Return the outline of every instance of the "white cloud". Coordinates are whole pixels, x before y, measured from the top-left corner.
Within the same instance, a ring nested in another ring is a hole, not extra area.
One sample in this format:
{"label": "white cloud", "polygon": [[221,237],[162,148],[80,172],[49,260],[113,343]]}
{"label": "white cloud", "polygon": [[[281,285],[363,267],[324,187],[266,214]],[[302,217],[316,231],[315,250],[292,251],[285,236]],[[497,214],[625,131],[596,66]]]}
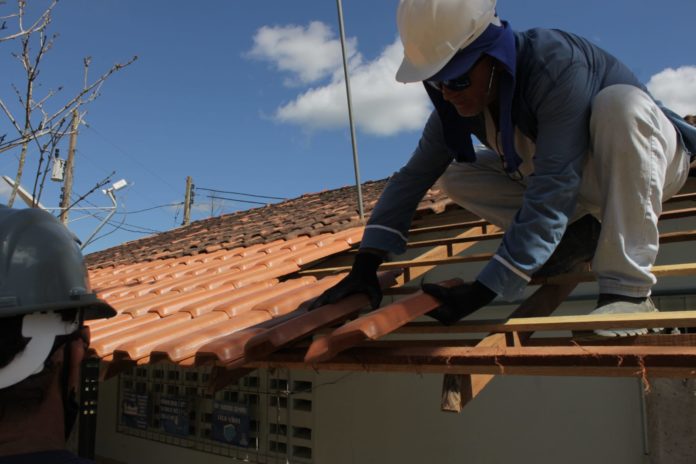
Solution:
{"label": "white cloud", "polygon": [[[307,130],[328,130],[347,127],[348,115],[340,46],[329,27],[321,23],[313,22],[305,29],[295,26],[258,29],[255,39],[255,46],[251,55],[273,61],[279,70],[293,74],[293,78],[306,84],[327,78],[327,83],[310,88],[299,94],[291,101],[276,109],[274,116],[277,121],[299,125]],[[354,48],[350,53],[350,79],[353,109],[356,125],[366,133],[382,136],[393,135],[402,131],[421,129],[431,110],[429,99],[421,86],[417,84],[404,85],[396,82],[394,77],[403,55],[402,44],[398,39],[383,50],[379,57],[367,63]],[[279,36],[284,36],[284,52],[280,52],[270,45],[277,42]],[[294,60],[312,60],[308,70]],[[308,57],[307,50],[320,50],[315,58]],[[355,44],[355,39],[349,42]]]}
{"label": "white cloud", "polygon": [[[250,53],[250,57],[272,62],[278,70],[291,73],[296,80],[286,81],[287,85],[307,84],[317,81],[333,74],[336,68],[341,66],[342,60],[340,41],[334,37],[331,29],[323,23],[314,20],[306,27],[293,25],[285,26],[264,26],[257,31],[254,37],[254,45]],[[356,45],[356,39],[347,40],[346,46],[349,57],[355,55]]]}
{"label": "white cloud", "polygon": [[655,98],[662,101],[666,106],[682,116],[690,114],[696,114],[696,66],[685,66],[677,69],[668,68],[653,76],[651,78],[647,85],[648,88]]}

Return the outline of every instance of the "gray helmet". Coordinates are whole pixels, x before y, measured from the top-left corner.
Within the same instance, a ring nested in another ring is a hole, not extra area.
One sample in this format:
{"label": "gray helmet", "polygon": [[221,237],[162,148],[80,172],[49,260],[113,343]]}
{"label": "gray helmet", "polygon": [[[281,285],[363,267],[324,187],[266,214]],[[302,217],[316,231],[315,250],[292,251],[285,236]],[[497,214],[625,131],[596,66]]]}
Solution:
{"label": "gray helmet", "polygon": [[[53,215],[38,209],[26,209],[18,210],[0,206],[0,324],[3,318],[23,315],[22,326],[22,335],[30,339],[24,350],[16,355],[11,363],[0,370],[0,389],[12,385],[35,373],[40,372],[57,336],[68,335],[78,330],[83,320],[110,317],[117,314],[111,306],[98,298],[91,290],[83,258],[73,235]],[[77,309],[74,320],[65,321],[62,312]]]}

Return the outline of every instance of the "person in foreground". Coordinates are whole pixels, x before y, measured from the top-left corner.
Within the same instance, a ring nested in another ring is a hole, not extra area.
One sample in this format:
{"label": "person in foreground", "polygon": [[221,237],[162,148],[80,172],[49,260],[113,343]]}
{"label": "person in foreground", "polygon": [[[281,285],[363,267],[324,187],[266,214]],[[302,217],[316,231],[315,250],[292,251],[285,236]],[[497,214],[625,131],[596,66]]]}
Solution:
{"label": "person in foreground", "polygon": [[81,253],[71,233],[49,213],[36,209],[15,210],[2,206],[0,210],[0,464],[90,463],[63,449],[79,410],[75,395],[79,387],[81,363],[88,340],[88,329],[82,325],[84,320],[112,316],[116,312],[91,291]]}
{"label": "person in foreground", "polygon": [[[403,253],[412,216],[425,193],[437,181],[446,194],[459,205],[505,230],[501,245],[475,281],[448,289],[431,283],[422,288],[443,303],[428,314],[444,324],[452,324],[500,296],[507,301],[518,299],[532,278],[561,274],[590,259],[601,292],[593,314],[656,312],[649,295],[656,279],[651,270],[658,251],[658,222],[663,202],[678,192],[687,179],[691,158],[696,152],[696,128],[652,98],[645,87],[623,63],[584,38],[559,30],[535,29],[519,32],[497,16],[495,0],[401,0],[396,17],[405,55],[395,78],[404,83],[421,82],[434,107],[409,163],[391,177],[366,226],[359,253],[348,276],[317,299],[313,308],[342,299],[350,293],[368,293],[373,307],[378,307],[382,297],[375,271],[389,253]],[[645,329],[598,331],[599,336],[647,334]],[[472,135],[485,145],[474,148]]]}

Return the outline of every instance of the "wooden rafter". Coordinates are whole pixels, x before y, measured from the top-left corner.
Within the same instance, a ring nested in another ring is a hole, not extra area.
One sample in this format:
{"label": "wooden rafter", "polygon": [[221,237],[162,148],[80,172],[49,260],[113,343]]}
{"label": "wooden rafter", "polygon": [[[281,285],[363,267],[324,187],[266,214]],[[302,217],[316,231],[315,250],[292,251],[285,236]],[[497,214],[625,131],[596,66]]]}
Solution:
{"label": "wooden rafter", "polygon": [[343,371],[446,373],[452,375],[469,375],[473,378],[488,378],[497,375],[605,376],[660,377],[696,377],[696,346],[590,346],[584,345],[560,346],[525,346],[519,347],[497,346],[452,346],[444,347],[421,344],[408,347],[384,347],[374,346],[356,347],[337,355],[329,362],[316,365],[304,363],[304,348],[288,349],[275,353],[262,362],[251,364],[255,367],[279,367],[333,371]]}

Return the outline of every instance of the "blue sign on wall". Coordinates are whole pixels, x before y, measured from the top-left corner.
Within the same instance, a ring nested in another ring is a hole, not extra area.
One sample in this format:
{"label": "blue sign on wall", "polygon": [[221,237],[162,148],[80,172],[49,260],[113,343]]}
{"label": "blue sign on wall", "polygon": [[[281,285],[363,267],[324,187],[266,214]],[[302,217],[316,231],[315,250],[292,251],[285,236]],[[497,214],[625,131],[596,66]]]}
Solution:
{"label": "blue sign on wall", "polygon": [[165,432],[171,434],[185,437],[189,435],[189,403],[187,399],[175,397],[161,397],[159,405],[160,417],[160,423]]}
{"label": "blue sign on wall", "polygon": [[124,391],[121,406],[121,423],[125,426],[144,430],[147,429],[148,421],[148,395],[139,394],[129,391]]}
{"label": "blue sign on wall", "polygon": [[247,406],[230,403],[215,401],[213,405],[211,424],[211,439],[236,446],[245,447],[249,447],[251,439],[249,434],[250,430],[250,426],[249,411]]}

